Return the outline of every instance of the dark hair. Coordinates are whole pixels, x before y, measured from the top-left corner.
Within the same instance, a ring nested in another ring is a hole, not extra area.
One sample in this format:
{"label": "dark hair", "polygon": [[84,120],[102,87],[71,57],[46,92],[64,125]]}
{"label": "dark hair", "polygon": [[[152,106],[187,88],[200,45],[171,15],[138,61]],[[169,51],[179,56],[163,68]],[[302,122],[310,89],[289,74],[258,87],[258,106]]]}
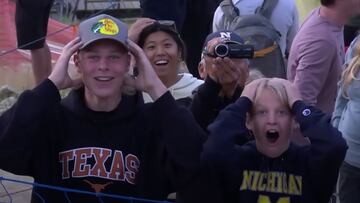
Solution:
{"label": "dark hair", "polygon": [[334,2],[337,0],[321,0],[321,5],[326,6],[330,6],[336,3]]}
{"label": "dark hair", "polygon": [[149,35],[155,32],[160,31],[164,32],[170,35],[171,37],[176,43],[180,49],[181,51],[181,58],[184,59],[185,59],[186,55],[185,50],[185,44],[181,38],[180,35],[173,26],[171,26],[159,23],[160,22],[154,22],[154,23],[144,28],[141,32],[139,36],[139,39],[137,44],[142,48],[143,48],[145,41]]}

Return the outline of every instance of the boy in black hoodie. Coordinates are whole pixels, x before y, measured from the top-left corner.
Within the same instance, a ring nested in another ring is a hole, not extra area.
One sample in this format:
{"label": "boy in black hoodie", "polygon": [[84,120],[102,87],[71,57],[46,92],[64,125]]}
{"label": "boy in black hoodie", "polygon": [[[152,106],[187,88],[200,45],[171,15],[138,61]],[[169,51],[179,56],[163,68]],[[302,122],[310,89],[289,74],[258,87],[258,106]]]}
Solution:
{"label": "boy in black hoodie", "polygon": [[[38,187],[34,188],[32,202],[130,202],[123,199],[106,197],[101,194],[121,195],[160,200],[166,199],[167,194],[175,189],[181,191],[191,178],[190,173],[199,162],[202,143],[205,137],[202,130],[196,123],[190,112],[178,105],[157,76],[142,50],[127,38],[127,25],[109,15],[99,15],[82,22],[79,26],[79,38],[74,39],[66,45],[49,78],[33,89],[22,93],[17,103],[0,117],[0,168],[17,174],[33,176],[36,183],[65,187],[90,192],[97,195],[63,192]],[[132,96],[121,94],[126,85],[133,85],[137,90],[149,93],[155,102],[144,106],[140,92]],[[80,80],[72,80],[68,74],[68,63],[74,53],[74,62],[81,76]],[[138,74],[127,78],[130,60],[129,50],[136,57]],[[59,90],[80,85],[84,85],[80,88],[72,91],[65,99],[61,100]]]}
{"label": "boy in black hoodie", "polygon": [[[306,105],[300,98],[297,89],[288,81],[276,78],[270,79],[258,79],[246,86],[237,102],[227,107],[209,127],[210,135],[204,146],[202,158],[206,166],[203,170],[209,175],[198,185],[201,201],[219,203],[223,202],[270,203],[292,203],[296,202],[309,203],[324,203],[328,202],[336,183],[339,168],[343,160],[347,147],[341,133],[331,126],[329,118],[325,114],[313,107]],[[290,136],[295,122],[299,122],[302,133],[310,139],[312,145],[300,147],[290,142]],[[249,128],[256,140],[240,145],[236,141],[238,136],[242,136],[246,133]]]}

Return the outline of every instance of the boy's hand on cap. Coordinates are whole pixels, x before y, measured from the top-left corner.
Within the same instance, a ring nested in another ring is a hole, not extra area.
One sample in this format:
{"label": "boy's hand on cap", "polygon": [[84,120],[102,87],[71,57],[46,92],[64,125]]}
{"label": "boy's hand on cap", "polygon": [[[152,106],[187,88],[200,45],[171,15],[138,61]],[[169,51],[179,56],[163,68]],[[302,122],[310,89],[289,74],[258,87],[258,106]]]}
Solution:
{"label": "boy's hand on cap", "polygon": [[81,84],[81,79],[79,79],[73,80],[70,76],[68,72],[68,67],[69,61],[72,55],[82,46],[82,42],[81,42],[79,37],[76,37],[76,38],[72,40],[67,44],[64,47],[62,52],[53,69],[53,70],[48,78],[49,79],[56,85],[59,90],[63,89],[77,86]]}
{"label": "boy's hand on cap", "polygon": [[129,48],[129,49],[133,55],[136,61],[136,65],[135,66],[138,74],[133,77],[134,79],[133,84],[135,88],[141,91],[147,92],[151,97],[154,101],[156,100],[168,90],[166,88],[157,75],[154,70],[154,69],[151,64],[147,57],[141,48],[136,44],[130,40],[128,40]]}

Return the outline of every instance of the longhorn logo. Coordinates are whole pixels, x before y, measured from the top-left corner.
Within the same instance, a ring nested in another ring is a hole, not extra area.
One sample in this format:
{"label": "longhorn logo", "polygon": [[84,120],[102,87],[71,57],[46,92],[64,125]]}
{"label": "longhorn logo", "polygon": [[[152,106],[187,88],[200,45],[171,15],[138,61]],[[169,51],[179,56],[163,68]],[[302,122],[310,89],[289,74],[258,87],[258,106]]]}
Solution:
{"label": "longhorn logo", "polygon": [[90,188],[93,188],[96,193],[100,193],[101,191],[105,189],[105,187],[106,187],[111,184],[112,184],[112,182],[104,183],[106,184],[101,184],[91,183],[90,181],[86,180],[83,181],[87,183],[92,187]]}

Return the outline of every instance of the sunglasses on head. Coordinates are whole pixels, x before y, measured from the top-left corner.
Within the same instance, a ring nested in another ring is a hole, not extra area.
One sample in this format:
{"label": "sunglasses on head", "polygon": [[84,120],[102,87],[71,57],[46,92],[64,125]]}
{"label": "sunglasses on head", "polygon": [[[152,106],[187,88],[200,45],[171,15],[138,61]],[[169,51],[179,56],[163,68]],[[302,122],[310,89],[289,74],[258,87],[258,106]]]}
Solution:
{"label": "sunglasses on head", "polygon": [[171,20],[158,20],[155,22],[161,25],[167,26],[168,27],[172,30],[176,32],[177,32],[177,30],[175,22]]}

